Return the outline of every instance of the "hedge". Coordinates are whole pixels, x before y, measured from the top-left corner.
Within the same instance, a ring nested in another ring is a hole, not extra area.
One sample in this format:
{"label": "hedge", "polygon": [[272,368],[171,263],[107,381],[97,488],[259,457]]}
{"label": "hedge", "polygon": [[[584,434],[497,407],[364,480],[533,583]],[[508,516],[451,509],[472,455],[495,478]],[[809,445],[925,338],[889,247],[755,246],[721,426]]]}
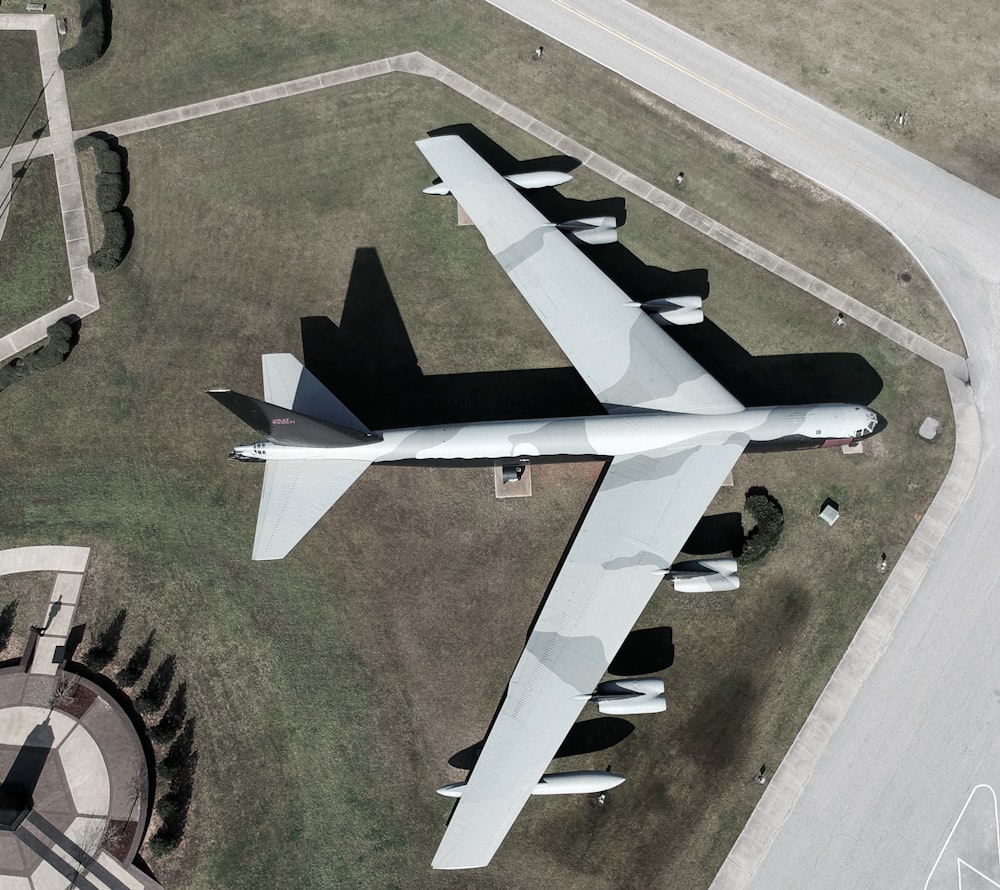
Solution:
{"label": "hedge", "polygon": [[124,218],[120,212],[125,196],[125,181],[122,157],[118,150],[110,144],[109,139],[92,133],[76,139],[75,145],[78,151],[92,150],[99,171],[95,180],[96,204],[102,215],[104,237],[101,247],[88,258],[88,266],[91,271],[98,274],[111,272],[121,263],[128,251],[129,245],[128,233]]}
{"label": "hedge", "polygon": [[745,509],[755,521],[755,525],[745,537],[740,557],[743,563],[747,563],[759,560],[772,551],[778,544],[783,530],[784,519],[782,509],[777,500],[764,489],[752,489],[747,494],[745,500]]}
{"label": "hedge", "polygon": [[103,0],[79,0],[81,32],[75,45],[61,52],[59,56],[59,66],[65,70],[81,69],[95,63],[103,54],[109,42],[106,38],[107,24]]}
{"label": "hedge", "polygon": [[26,356],[14,360],[0,367],[0,391],[15,382],[36,372],[49,370],[62,364],[72,349],[74,334],[73,326],[65,319],[57,322],[47,329],[47,341],[43,346]]}
{"label": "hedge", "polygon": [[120,174],[99,172],[96,177],[96,202],[99,210],[103,213],[117,210],[122,205],[124,198],[124,186],[123,179]]}
{"label": "hedge", "polygon": [[118,210],[102,213],[102,220],[104,228],[104,239],[101,247],[88,258],[88,266],[91,271],[97,274],[110,272],[120,264],[126,255],[128,247],[128,239],[124,219]]}

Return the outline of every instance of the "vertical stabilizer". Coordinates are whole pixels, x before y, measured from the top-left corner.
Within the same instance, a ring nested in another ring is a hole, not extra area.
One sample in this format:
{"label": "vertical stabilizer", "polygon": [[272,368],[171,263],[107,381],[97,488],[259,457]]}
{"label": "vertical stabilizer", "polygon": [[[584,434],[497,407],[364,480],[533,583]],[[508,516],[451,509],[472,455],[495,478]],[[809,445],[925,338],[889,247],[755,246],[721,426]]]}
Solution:
{"label": "vertical stabilizer", "polygon": [[287,353],[262,355],[264,398],[267,402],[343,427],[351,428],[365,433],[369,432],[366,426],[310,372],[302,364],[294,355]]}

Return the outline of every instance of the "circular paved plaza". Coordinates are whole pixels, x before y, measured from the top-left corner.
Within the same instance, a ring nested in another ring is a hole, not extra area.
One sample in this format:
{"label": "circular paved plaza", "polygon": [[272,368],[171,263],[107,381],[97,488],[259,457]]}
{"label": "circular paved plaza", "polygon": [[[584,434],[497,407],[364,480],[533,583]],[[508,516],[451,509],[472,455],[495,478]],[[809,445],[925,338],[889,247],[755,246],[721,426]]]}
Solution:
{"label": "circular paved plaza", "polygon": [[[113,889],[159,886],[130,867],[147,826],[149,775],[141,738],[120,705],[99,686],[67,672],[56,677],[27,674],[17,666],[0,669],[0,859],[0,884],[7,890],[61,890],[70,886]],[[52,707],[54,689],[60,694]]]}

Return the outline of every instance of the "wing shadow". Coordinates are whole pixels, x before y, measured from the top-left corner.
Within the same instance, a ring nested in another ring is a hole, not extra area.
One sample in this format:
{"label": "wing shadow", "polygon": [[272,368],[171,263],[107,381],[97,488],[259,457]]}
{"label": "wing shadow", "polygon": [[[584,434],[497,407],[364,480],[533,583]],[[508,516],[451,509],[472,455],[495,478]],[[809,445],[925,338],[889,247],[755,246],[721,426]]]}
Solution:
{"label": "wing shadow", "polygon": [[305,366],[371,428],[380,429],[454,422],[600,414],[604,411],[574,368],[560,368],[438,375],[424,375],[375,248],[367,247],[356,250],[340,325],[323,316],[303,317],[300,322]]}
{"label": "wing shadow", "polygon": [[634,676],[658,673],[671,667],[674,661],[675,651],[671,627],[661,626],[631,631],[608,667],[608,673],[619,676]]}
{"label": "wing shadow", "polygon": [[[624,718],[604,716],[581,721],[572,725],[565,739],[554,756],[557,759],[602,751],[614,747],[634,732],[636,726]],[[475,765],[485,743],[484,739],[452,755],[447,762],[452,766],[459,769],[471,770]]]}

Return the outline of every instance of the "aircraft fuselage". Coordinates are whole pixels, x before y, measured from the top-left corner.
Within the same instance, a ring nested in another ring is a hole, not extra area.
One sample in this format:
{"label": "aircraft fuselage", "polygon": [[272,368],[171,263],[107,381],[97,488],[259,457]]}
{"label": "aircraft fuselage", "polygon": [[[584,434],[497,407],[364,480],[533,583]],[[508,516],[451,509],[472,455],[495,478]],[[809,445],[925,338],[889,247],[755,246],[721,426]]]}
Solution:
{"label": "aircraft fuselage", "polygon": [[234,448],[233,458],[249,460],[314,459],[366,460],[373,463],[404,461],[441,461],[583,455],[610,457],[649,452],[689,442],[724,441],[727,434],[743,434],[750,438],[749,450],[794,450],[845,444],[863,439],[881,430],[886,422],[875,412],[863,406],[840,404],[749,408],[737,413],[693,415],[657,412],[625,413],[584,417],[467,423],[381,431],[379,441],[330,448],[265,442]]}

